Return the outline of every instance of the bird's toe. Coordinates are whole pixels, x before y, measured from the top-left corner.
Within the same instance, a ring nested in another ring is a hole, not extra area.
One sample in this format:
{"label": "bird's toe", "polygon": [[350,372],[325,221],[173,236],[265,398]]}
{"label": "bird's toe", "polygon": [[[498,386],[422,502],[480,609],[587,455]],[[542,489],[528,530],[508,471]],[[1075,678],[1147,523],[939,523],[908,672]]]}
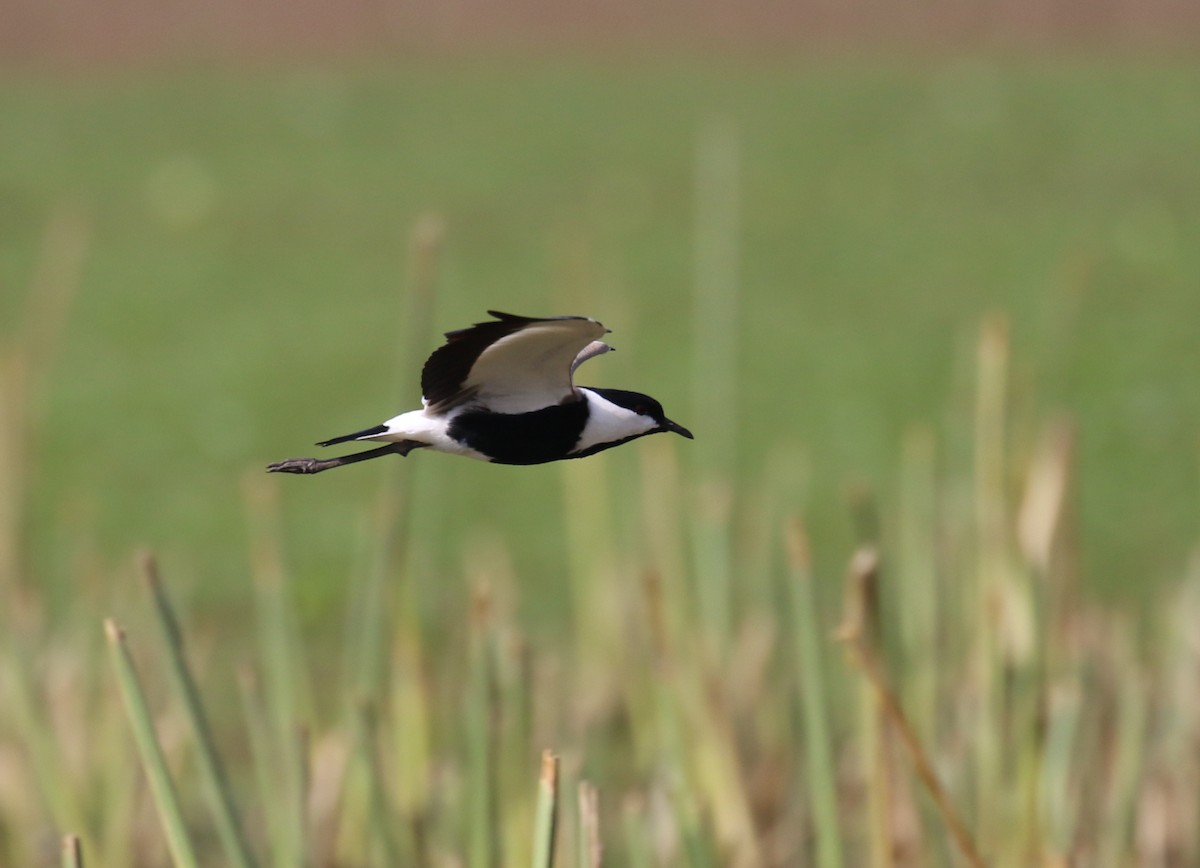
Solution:
{"label": "bird's toe", "polygon": [[300,474],[308,474],[317,472],[317,460],[312,458],[296,458],[273,463],[267,466],[267,472],[278,472]]}

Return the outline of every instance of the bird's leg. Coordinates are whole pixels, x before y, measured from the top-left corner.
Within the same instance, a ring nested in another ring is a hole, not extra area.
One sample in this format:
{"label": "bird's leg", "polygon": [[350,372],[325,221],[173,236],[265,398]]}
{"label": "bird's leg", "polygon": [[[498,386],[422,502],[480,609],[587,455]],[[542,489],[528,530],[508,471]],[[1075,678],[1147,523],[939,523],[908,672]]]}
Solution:
{"label": "bird's leg", "polygon": [[295,458],[273,463],[267,466],[267,472],[281,472],[299,474],[313,474],[337,467],[383,456],[389,454],[398,454],[405,457],[411,450],[427,445],[416,441],[407,440],[396,443],[390,443],[379,448],[328,459],[304,458]]}

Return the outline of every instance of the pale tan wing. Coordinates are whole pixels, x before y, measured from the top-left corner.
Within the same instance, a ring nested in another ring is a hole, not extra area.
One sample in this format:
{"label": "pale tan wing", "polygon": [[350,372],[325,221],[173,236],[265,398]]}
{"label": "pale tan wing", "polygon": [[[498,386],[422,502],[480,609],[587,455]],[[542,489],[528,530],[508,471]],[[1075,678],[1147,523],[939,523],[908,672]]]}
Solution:
{"label": "pale tan wing", "polygon": [[498,321],[483,323],[448,334],[446,344],[429,357],[422,375],[422,386],[427,409],[434,412],[442,412],[466,402],[483,404],[496,412],[513,413],[528,412],[577,398],[571,379],[574,360],[589,344],[607,332],[603,325],[587,317],[536,319],[489,311]]}
{"label": "pale tan wing", "polygon": [[572,380],[573,363],[580,351],[605,332],[604,327],[593,320],[580,318],[536,322],[492,344],[479,357],[464,384],[478,396],[478,400],[496,412],[509,413],[529,412],[576,398]]}

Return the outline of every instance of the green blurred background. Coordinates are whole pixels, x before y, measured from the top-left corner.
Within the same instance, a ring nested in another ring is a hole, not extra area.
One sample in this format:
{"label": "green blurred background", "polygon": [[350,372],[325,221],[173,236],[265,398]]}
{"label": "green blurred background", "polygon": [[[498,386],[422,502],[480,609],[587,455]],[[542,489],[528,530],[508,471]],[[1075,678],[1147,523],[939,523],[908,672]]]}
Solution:
{"label": "green blurred background", "polygon": [[[531,3],[495,18],[405,11],[372,28],[376,7],[350,5],[322,40],[329,9],[273,30],[269,12],[137,17],[138,3],[124,3],[107,29],[19,2],[9,9],[6,71],[0,79],[0,311],[5,335],[19,334],[66,234],[83,244],[76,289],[38,410],[25,560],[36,583],[63,598],[82,574],[124,576],[132,548],[149,544],[219,612],[245,600],[244,476],[279,458],[308,454],[313,441],[377,422],[418,402],[417,371],[400,363],[493,308],[531,315],[588,314],[610,325],[618,353],[587,365],[580,382],[647,390],[700,439],[678,447],[686,468],[716,420],[736,413],[736,454],[720,457],[743,485],[756,486],[772,449],[802,448],[808,456],[807,511],[824,573],[839,569],[854,537],[846,489],[863,484],[891,499],[903,436],[915,424],[940,430],[969,411],[975,332],[987,311],[1012,318],[1016,444],[1033,444],[1037,420],[1062,410],[1077,423],[1080,489],[1074,519],[1089,585],[1132,599],[1182,566],[1194,539],[1200,483],[1200,340],[1200,75],[1192,11],[1159,3],[1130,18],[1074,12],[1031,18],[1001,3],[991,24],[951,3],[951,27],[869,2],[808,28],[802,12],[758,7],[744,26],[735,7],[709,3],[685,27],[666,9],[646,29],[640,13],[610,14],[591,32],[584,6],[543,19]],[[560,468],[501,468],[422,453],[393,471],[420,475],[419,502],[446,566],[459,564],[464,541],[480,528],[504,536],[529,587],[553,588],[563,571]],[[289,552],[310,622],[335,601],[379,484],[379,463],[281,483]],[[728,278],[737,287],[738,403],[717,405],[695,391],[694,289],[706,249],[696,181],[712,143],[727,169]],[[402,346],[412,231],[424,220],[442,227],[432,331],[417,347]],[[638,444],[593,460],[634,468]]]}

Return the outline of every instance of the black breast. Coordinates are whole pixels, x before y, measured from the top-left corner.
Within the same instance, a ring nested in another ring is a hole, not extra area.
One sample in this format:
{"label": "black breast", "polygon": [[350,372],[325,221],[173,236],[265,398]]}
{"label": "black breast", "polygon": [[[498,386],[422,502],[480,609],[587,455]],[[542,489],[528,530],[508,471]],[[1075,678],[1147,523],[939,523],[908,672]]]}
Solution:
{"label": "black breast", "polygon": [[588,418],[587,401],[577,400],[522,414],[502,414],[479,409],[468,410],[455,416],[448,427],[448,436],[488,456],[493,463],[517,465],[539,464],[566,458],[568,453],[576,444]]}

